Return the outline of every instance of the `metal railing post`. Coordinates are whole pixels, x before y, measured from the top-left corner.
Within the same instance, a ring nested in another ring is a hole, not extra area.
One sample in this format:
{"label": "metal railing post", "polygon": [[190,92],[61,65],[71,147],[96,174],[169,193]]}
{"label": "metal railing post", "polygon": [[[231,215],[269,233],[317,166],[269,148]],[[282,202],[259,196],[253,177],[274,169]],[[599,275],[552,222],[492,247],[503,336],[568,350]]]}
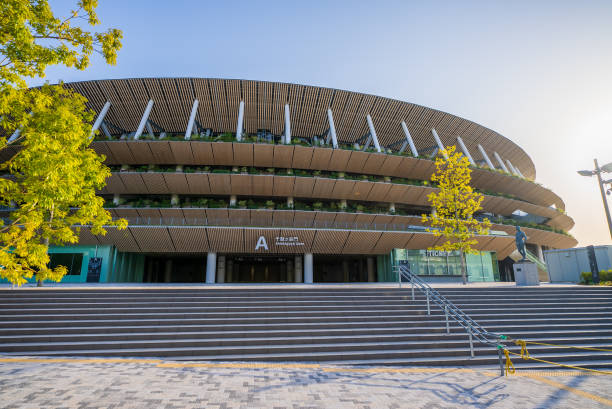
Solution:
{"label": "metal railing post", "polygon": [[401,287],[401,269],[398,265],[397,269],[398,275],[398,283],[400,289]]}
{"label": "metal railing post", "polygon": [[498,354],[500,369],[500,376],[504,376],[504,367],[502,354],[502,350],[498,345],[497,352],[498,350]]}
{"label": "metal railing post", "polygon": [[471,323],[468,327],[469,339],[470,350],[470,354],[472,358],[474,357],[473,338],[472,334],[472,330]]}
{"label": "metal railing post", "polygon": [[414,302],[415,298],[415,293],[414,282],[412,276],[410,276],[411,289],[412,293],[412,299]]}
{"label": "metal railing post", "polygon": [[430,312],[430,304],[429,293],[429,289],[426,290],[427,304],[427,315],[431,315]]}
{"label": "metal railing post", "polygon": [[448,307],[446,306],[444,307],[446,322],[446,330],[447,334],[450,334],[449,322],[448,311]]}

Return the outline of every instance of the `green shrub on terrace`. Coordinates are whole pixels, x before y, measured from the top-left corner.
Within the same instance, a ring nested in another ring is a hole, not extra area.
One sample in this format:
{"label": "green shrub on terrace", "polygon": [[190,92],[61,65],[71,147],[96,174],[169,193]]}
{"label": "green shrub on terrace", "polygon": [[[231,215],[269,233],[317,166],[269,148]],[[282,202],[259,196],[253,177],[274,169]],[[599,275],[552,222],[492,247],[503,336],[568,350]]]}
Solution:
{"label": "green shrub on terrace", "polygon": [[[599,275],[600,285],[608,285],[608,286],[612,285],[612,269],[608,270],[600,270]],[[593,285],[592,272],[582,272],[580,278],[580,284]]]}

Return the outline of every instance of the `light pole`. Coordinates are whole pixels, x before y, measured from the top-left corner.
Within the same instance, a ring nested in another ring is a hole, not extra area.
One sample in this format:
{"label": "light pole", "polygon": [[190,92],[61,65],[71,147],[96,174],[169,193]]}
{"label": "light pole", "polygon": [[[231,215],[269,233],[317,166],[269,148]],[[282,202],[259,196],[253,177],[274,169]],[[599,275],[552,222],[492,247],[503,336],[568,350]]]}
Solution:
{"label": "light pole", "polygon": [[[605,193],[605,189],[604,184],[608,183],[612,183],[612,180],[602,181],[601,174],[602,172],[607,173],[612,172],[612,162],[605,165],[600,168],[598,164],[597,159],[594,158],[595,170],[581,170],[577,172],[583,176],[591,176],[596,175],[597,177],[599,186],[606,215],[611,238],[612,238],[612,221]],[[607,192],[610,194],[610,191]]]}

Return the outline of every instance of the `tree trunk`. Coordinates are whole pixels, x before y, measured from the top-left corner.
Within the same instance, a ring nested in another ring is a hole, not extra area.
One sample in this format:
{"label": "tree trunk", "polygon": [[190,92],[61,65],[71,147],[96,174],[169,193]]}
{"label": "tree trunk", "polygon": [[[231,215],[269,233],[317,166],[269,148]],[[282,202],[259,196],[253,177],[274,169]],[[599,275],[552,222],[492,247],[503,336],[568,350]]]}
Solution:
{"label": "tree trunk", "polygon": [[467,283],[467,275],[466,268],[465,255],[463,251],[464,250],[460,250],[461,265],[462,281],[465,286]]}

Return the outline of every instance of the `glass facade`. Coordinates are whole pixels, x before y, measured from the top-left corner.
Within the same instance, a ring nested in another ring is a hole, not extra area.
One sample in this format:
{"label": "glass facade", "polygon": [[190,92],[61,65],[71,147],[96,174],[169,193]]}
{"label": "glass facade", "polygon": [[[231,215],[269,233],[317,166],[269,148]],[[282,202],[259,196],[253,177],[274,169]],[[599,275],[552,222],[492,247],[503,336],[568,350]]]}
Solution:
{"label": "glass facade", "polygon": [[[394,261],[405,260],[409,262],[412,272],[418,275],[429,276],[461,276],[461,260],[459,252],[448,252],[433,250],[418,250],[394,249],[392,253],[392,257]],[[496,253],[483,251],[476,254],[466,254],[466,262],[468,281],[472,282],[493,281],[500,281]]]}

